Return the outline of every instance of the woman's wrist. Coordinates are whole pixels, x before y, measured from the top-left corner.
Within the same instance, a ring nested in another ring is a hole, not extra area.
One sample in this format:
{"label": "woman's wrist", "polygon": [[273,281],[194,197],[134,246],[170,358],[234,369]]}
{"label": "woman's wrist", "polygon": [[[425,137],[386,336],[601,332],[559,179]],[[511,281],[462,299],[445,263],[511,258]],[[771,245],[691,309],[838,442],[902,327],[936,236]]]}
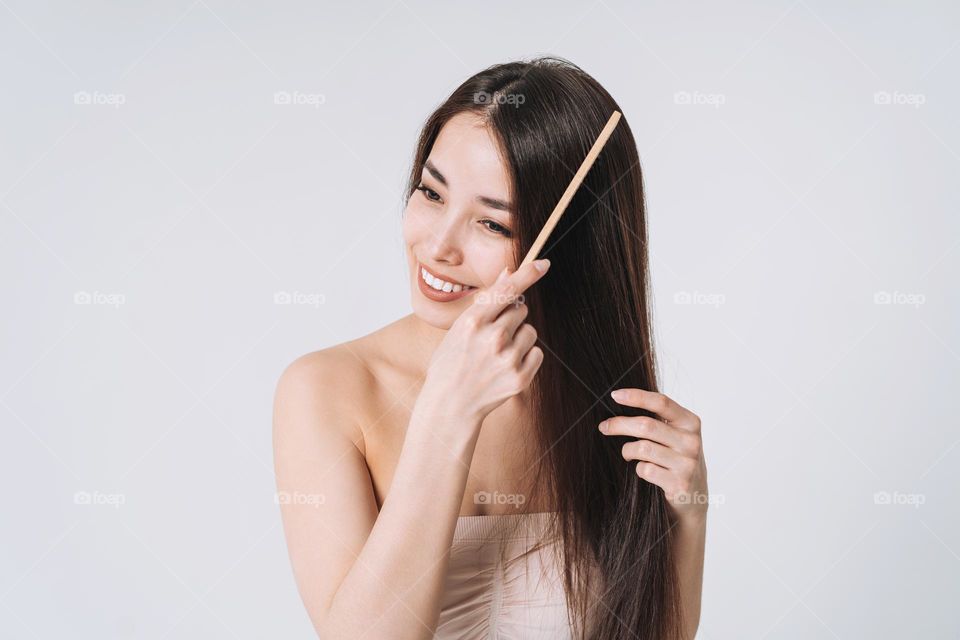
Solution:
{"label": "woman's wrist", "polygon": [[451,403],[435,402],[419,398],[412,413],[407,436],[411,436],[421,438],[426,447],[439,443],[446,448],[439,453],[453,453],[465,458],[468,465],[472,459],[474,449],[483,421],[482,417],[459,408]]}
{"label": "woman's wrist", "polygon": [[697,530],[706,528],[707,514],[707,509],[705,506],[700,509],[685,511],[674,514],[674,521],[677,527],[684,530]]}
{"label": "woman's wrist", "polygon": [[430,416],[433,420],[445,422],[464,423],[479,427],[485,417],[481,412],[465,406],[459,400],[459,395],[456,389],[440,389],[430,383],[428,378],[417,398],[413,410],[425,416]]}

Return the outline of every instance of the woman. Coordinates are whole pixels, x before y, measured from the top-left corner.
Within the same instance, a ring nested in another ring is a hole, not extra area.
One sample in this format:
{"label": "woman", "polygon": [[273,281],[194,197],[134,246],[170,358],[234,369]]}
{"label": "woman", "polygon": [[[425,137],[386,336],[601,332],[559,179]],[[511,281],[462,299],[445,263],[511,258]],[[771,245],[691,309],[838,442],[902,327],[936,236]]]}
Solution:
{"label": "woman", "polygon": [[426,121],[416,151],[402,224],[414,312],[369,335],[299,358],[281,375],[276,394],[274,428],[276,471],[287,540],[298,589],[321,638],[693,638],[698,625],[706,515],[706,475],[697,416],[658,392],[650,326],[645,209],[639,156],[626,117],[620,122],[535,263],[516,269],[617,103],[595,80],[570,62],[552,57],[493,66],[466,80]]}

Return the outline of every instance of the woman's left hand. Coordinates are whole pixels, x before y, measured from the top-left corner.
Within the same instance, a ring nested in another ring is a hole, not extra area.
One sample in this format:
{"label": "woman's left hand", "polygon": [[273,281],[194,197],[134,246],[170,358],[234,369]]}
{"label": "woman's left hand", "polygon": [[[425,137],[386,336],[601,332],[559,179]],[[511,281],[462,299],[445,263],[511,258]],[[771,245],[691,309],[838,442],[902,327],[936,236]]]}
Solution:
{"label": "woman's left hand", "polygon": [[636,472],[640,477],[662,488],[677,519],[702,518],[706,515],[708,500],[705,463],[702,448],[700,418],[665,395],[660,393],[631,388],[612,391],[611,396],[618,404],[647,410],[659,417],[635,416],[615,416],[600,423],[599,430],[606,435],[618,435],[639,438],[623,444],[622,455],[627,461],[637,461]]}

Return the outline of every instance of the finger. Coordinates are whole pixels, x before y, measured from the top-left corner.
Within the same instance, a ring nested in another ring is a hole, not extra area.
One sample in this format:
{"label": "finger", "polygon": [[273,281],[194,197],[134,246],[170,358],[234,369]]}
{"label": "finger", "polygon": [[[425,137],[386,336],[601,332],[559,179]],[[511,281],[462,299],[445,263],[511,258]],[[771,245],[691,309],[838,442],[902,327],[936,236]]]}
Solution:
{"label": "finger", "polygon": [[519,374],[522,380],[527,381],[531,380],[539,368],[544,358],[544,354],[541,347],[533,346],[522,360]]}
{"label": "finger", "polygon": [[697,436],[651,417],[643,416],[616,416],[603,421],[600,426],[600,431],[606,435],[620,435],[651,440],[672,448],[685,455],[694,455],[698,449]]}
{"label": "finger", "polygon": [[647,440],[634,440],[623,444],[621,453],[625,460],[634,460],[654,463],[662,467],[675,471],[684,471],[688,464],[688,459],[669,447]]}
{"label": "finger", "polygon": [[493,324],[496,327],[502,327],[506,335],[513,339],[517,331],[528,315],[529,309],[525,303],[517,303],[508,306],[496,319]]}
{"label": "finger", "polygon": [[[491,322],[519,296],[544,275],[549,267],[549,260],[543,259],[531,262],[512,273],[506,269],[487,290],[476,294],[475,301],[481,308],[479,312],[480,319]],[[545,267],[544,271],[540,271],[540,267]]]}
{"label": "finger", "polygon": [[637,462],[635,470],[638,476],[659,487],[665,490],[672,484],[672,476],[670,471],[654,463],[646,462]]}
{"label": "finger", "polygon": [[622,405],[645,409],[651,411],[672,424],[690,429],[694,427],[699,430],[699,418],[692,412],[677,403],[664,394],[635,388],[624,388],[611,392],[611,397],[617,402]]}
{"label": "finger", "polygon": [[517,355],[517,362],[520,363],[530,349],[535,345],[537,338],[537,333],[535,328],[529,324],[523,324],[517,331],[514,340],[513,346]]}

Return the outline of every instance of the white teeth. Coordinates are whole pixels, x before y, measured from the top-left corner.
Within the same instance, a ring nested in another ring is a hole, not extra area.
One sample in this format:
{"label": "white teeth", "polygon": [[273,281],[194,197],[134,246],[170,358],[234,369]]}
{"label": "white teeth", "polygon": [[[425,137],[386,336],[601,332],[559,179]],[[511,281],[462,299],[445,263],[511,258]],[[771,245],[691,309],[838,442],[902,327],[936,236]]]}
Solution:
{"label": "white teeth", "polygon": [[458,292],[466,290],[475,288],[467,285],[455,284],[448,282],[434,276],[425,269],[426,268],[421,267],[421,276],[428,286],[436,290],[446,292]]}

